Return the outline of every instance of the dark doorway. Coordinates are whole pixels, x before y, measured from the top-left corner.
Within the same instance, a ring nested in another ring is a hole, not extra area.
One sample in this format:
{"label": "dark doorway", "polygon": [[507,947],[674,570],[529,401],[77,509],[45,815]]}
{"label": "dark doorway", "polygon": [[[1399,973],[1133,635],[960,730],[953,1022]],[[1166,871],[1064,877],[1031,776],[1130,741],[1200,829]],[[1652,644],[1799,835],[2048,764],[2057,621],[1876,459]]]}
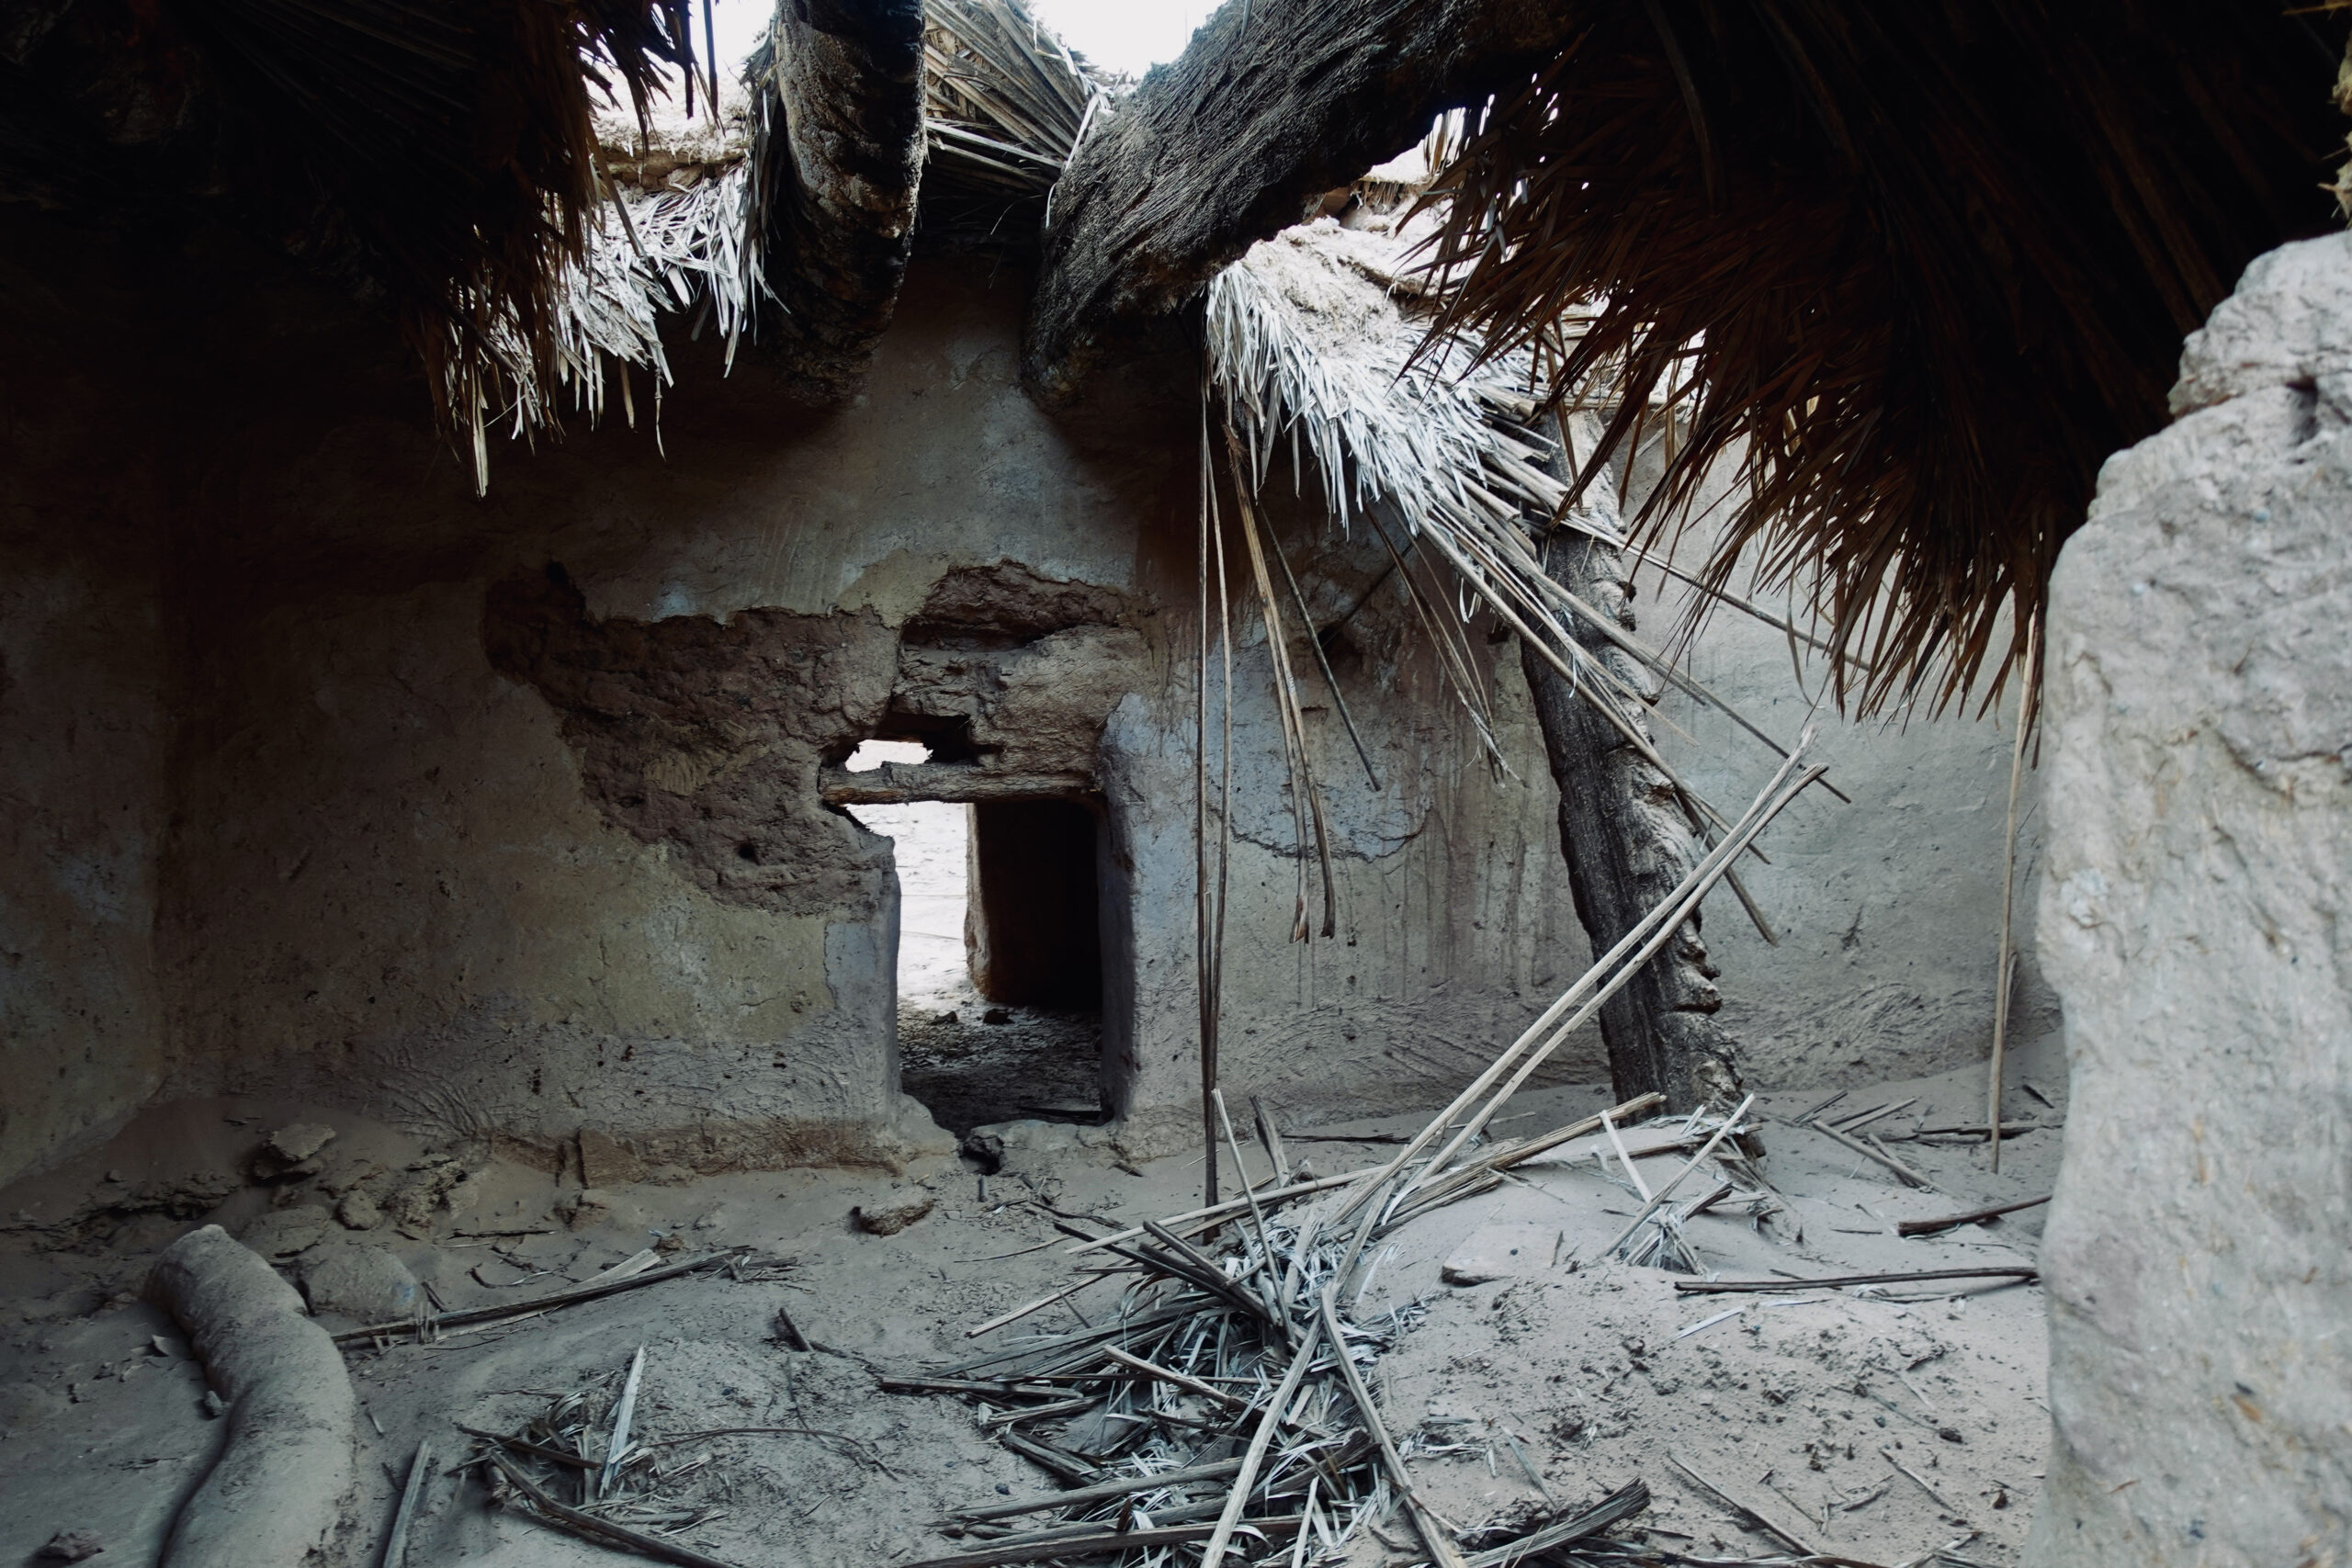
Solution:
{"label": "dark doorway", "polygon": [[[1106,1114],[1102,1077],[1103,986],[1096,813],[1072,801],[1045,800],[966,806],[927,803],[851,808],[858,821],[894,839],[900,898],[898,1028],[902,1088],[952,1132],[1025,1118],[1097,1122]],[[855,773],[889,761],[937,761],[916,743],[872,741],[860,748],[848,765]]]}
{"label": "dark doorway", "polygon": [[973,810],[970,874],[966,919],[972,979],[980,996],[992,1002],[1066,1011],[1101,1011],[1102,974],[1100,932],[1095,817],[1083,807],[1066,800],[983,803]]}

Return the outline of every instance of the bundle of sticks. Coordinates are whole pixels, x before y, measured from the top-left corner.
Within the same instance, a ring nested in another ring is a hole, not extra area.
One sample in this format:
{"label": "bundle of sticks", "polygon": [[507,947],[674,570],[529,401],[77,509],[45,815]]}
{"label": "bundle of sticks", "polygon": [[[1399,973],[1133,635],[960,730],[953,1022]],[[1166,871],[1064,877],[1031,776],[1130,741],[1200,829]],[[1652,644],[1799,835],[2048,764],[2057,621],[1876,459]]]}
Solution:
{"label": "bundle of sticks", "polygon": [[[1253,1564],[1303,1564],[1339,1551],[1351,1533],[1401,1509],[1437,1568],[1498,1568],[1527,1559],[1566,1563],[1624,1560],[1600,1533],[1647,1507],[1648,1491],[1637,1481],[1589,1508],[1560,1510],[1534,1529],[1487,1546],[1442,1515],[1417,1486],[1405,1461],[1415,1436],[1392,1432],[1365,1374],[1416,1308],[1362,1314],[1384,1237],[1423,1214],[1499,1184],[1514,1164],[1659,1107],[1661,1096],[1645,1095],[1533,1139],[1482,1141],[1497,1113],[1557,1048],[1664,946],[1752,840],[1822,770],[1801,769],[1802,741],[1762,794],[1669,898],[1554,1003],[1444,1110],[1379,1167],[1317,1180],[1290,1181],[1277,1135],[1259,1118],[1275,1175],[1234,1199],[1106,1235],[1079,1235],[1072,1258],[1097,1266],[1086,1280],[972,1329],[985,1334],[1092,1284],[1124,1277],[1128,1283],[1108,1319],[1074,1332],[1038,1336],[920,1377],[885,1379],[886,1390],[968,1394],[989,1406],[979,1418],[1007,1443],[1074,1489],[963,1509],[944,1525],[974,1545],[911,1568],[970,1568],[1170,1551],[1213,1568],[1237,1553]],[[1221,1091],[1211,1089],[1209,1122],[1238,1167],[1241,1148]],[[1720,1118],[1686,1174],[1737,1128],[1746,1104]],[[1669,1199],[1669,1186],[1618,1239],[1623,1244]],[[1024,1428],[1060,1422],[1061,1444]],[[1010,1522],[1038,1513],[1051,1517],[1029,1529]]]}

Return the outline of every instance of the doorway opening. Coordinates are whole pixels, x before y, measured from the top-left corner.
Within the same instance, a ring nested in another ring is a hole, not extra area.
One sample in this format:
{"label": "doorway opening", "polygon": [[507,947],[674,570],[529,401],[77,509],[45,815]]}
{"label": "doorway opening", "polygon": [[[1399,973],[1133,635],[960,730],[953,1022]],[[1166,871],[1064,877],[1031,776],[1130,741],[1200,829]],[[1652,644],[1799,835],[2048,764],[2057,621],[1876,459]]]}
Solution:
{"label": "doorway opening", "polygon": [[[1075,801],[1040,800],[967,805],[935,801],[846,807],[861,824],[893,840],[899,895],[897,1010],[902,1089],[959,1136],[980,1125],[1026,1118],[1091,1122],[1102,1121],[1102,959],[1097,814]],[[939,760],[919,740],[868,740],[847,760],[851,772]]]}

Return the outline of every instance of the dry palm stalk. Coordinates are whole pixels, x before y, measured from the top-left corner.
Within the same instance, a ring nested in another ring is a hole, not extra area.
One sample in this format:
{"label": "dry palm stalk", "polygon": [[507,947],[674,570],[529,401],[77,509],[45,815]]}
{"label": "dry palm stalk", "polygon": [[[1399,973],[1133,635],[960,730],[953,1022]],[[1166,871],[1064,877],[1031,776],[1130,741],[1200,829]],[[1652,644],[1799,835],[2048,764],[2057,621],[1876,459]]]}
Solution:
{"label": "dry palm stalk", "polygon": [[2004,844],[2004,888],[1992,1049],[1989,1068],[1987,1126],[1992,1171],[1999,1172],[2004,1059],[2015,969],[2013,959],[2013,924],[2018,799],[2027,744],[2036,705],[2041,654],[2041,619],[2037,614],[2027,629],[2024,679],[2020,694],[2009,780]]}
{"label": "dry palm stalk", "polygon": [[1462,1125],[1450,1143],[1430,1160],[1418,1179],[1424,1180],[1440,1172],[1466,1142],[1477,1134],[1532,1072],[1674,933],[1732,862],[1777,814],[1820,774],[1813,768],[1791,782],[1811,737],[1808,733],[1731,833],[1695,865],[1671,898],[1657,908],[1560,997],[1533,1024],[1385,1168],[1378,1181],[1363,1185],[1349,1202],[1350,1210],[1398,1172],[1435,1137],[1484,1097],[1487,1104]]}
{"label": "dry palm stalk", "polygon": [[428,1440],[420,1439],[413,1458],[380,1560],[380,1568],[405,1568],[409,1536],[424,1482],[431,1474],[431,1448]]}
{"label": "dry palm stalk", "polygon": [[1306,941],[1310,937],[1306,908],[1306,822],[1312,817],[1314,845],[1321,871],[1323,898],[1322,935],[1328,939],[1336,935],[1336,887],[1322,796],[1316,782],[1288,648],[1288,637],[1266,566],[1260,533],[1264,528],[1271,545],[1271,530],[1253,503],[1250,485],[1245,478],[1238,438],[1228,420],[1224,431],[1235,487],[1239,525],[1250,558],[1272,664],[1292,787],[1292,807],[1297,829],[1298,889],[1292,940]]}
{"label": "dry palm stalk", "polygon": [[642,1532],[557,1502],[499,1450],[492,1450],[481,1461],[526,1500],[529,1511],[603,1545],[613,1545],[685,1568],[731,1568],[730,1564],[665,1539]]}
{"label": "dry palm stalk", "polygon": [[1935,1190],[1935,1184],[1926,1177],[1882,1147],[1875,1148],[1836,1129],[1815,1123],[1814,1130],[1890,1171],[1907,1186]]}
{"label": "dry palm stalk", "polygon": [[1651,1195],[1644,1206],[1601,1252],[1604,1257],[1617,1251],[1671,1195],[1680,1183],[1701,1166],[1725,1136],[1731,1134],[1754,1102],[1755,1096],[1750,1093],[1721,1124],[1695,1156],[1663,1186]]}
{"label": "dry palm stalk", "polygon": [[2045,1204],[2052,1200],[2049,1194],[2038,1197],[1972,1211],[1959,1214],[1899,1222],[1895,1229],[1900,1236],[1912,1236],[1928,1235],[1967,1224],[1979,1224],[2000,1216]]}
{"label": "dry palm stalk", "polygon": [[2038,1269],[2022,1267],[1997,1267],[1976,1269],[1885,1272],[1818,1279],[1757,1280],[1675,1280],[1674,1290],[1686,1294],[1765,1293],[1818,1288],[1845,1288],[1869,1285],[1968,1279],[1998,1278],[2031,1281],[2039,1279]]}
{"label": "dry palm stalk", "polygon": [[[741,1260],[747,1253],[708,1253],[661,1268],[526,1300],[492,1306],[429,1315],[421,1325],[429,1330],[460,1325],[495,1323],[598,1299]],[[344,1331],[333,1336],[338,1346],[369,1342],[419,1332],[420,1320],[409,1319]]]}
{"label": "dry palm stalk", "polygon": [[1222,1480],[1238,1472],[1243,1464],[1238,1458],[1209,1462],[1178,1471],[1132,1477],[1038,1497],[958,1509],[957,1518],[978,1521],[1018,1517],[1027,1513],[1076,1507],[1121,1499],[1136,1492],[1180,1485],[1188,1482]]}

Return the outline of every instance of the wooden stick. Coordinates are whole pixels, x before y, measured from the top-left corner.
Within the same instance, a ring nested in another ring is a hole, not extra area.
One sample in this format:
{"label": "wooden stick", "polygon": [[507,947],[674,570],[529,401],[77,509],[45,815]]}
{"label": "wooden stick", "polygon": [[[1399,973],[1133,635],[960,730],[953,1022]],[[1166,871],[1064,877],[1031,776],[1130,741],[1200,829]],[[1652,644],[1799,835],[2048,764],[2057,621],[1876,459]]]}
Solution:
{"label": "wooden stick", "polygon": [[[1205,1540],[1216,1527],[1205,1523],[1079,1536],[1061,1536],[982,1547],[978,1550],[906,1563],[899,1568],[994,1568],[1067,1558],[1074,1560],[1108,1556]],[[1243,1524],[1270,1537],[1289,1535],[1302,1527],[1300,1516],[1245,1520]]]}
{"label": "wooden stick", "polygon": [[[1290,1365],[1261,1418],[1202,1560],[1201,1568],[1220,1568],[1226,1551],[1251,1492],[1267,1450],[1298,1390],[1316,1351],[1320,1324],[1310,1324],[1299,1339]],[[1344,1346],[1340,1354],[1345,1359]]]}
{"label": "wooden stick", "polygon": [[1468,1568],[1443,1522],[1422,1499],[1385,1429],[1369,1391],[1350,1355],[1336,1308],[1336,1283],[1326,1283],[1318,1297],[1323,1328],[1330,1339],[1340,1368],[1366,1430],[1374,1438],[1385,1465],[1437,1568]]}
{"label": "wooden stick", "polygon": [[1756,1520],[1770,1535],[1782,1540],[1802,1556],[1819,1557],[1826,1555],[1804,1538],[1777,1522],[1751,1501],[1731,1493],[1721,1484],[1707,1478],[1679,1458],[1669,1454],[1668,1461],[1697,1484],[1742,1514]]}
{"label": "wooden stick", "polygon": [[1104,1346],[1104,1354],[1112,1359],[1148,1377],[1170,1385],[1210,1399],[1229,1408],[1245,1411],[1250,1407],[1250,1402],[1192,1376],[1163,1367],[1114,1346]]}
{"label": "wooden stick", "polygon": [[[1145,1221],[1145,1230],[1187,1267],[1187,1271],[1196,1276],[1194,1282],[1225,1297],[1254,1315],[1270,1319],[1270,1312],[1264,1303],[1225,1274],[1223,1268],[1157,1221]],[[1246,1194],[1246,1207],[1257,1211],[1256,1194]]]}
{"label": "wooden stick", "polygon": [[1850,1090],[1842,1089],[1794,1119],[1792,1124],[1802,1125],[1813,1121],[1841,1100],[1847,1098]]}
{"label": "wooden stick", "polygon": [[1101,1481],[1101,1471],[1056,1448],[1008,1429],[997,1432],[998,1440],[1003,1445],[1051,1472],[1082,1485],[1091,1484]]}
{"label": "wooden stick", "polygon": [[1274,1168],[1273,1182],[1276,1187],[1285,1187],[1293,1183],[1292,1168],[1281,1133],[1259,1097],[1253,1094],[1250,1098],[1250,1105],[1259,1137]]}
{"label": "wooden stick", "polygon": [[426,1479],[432,1471],[431,1447],[428,1441],[421,1438],[414,1452],[381,1558],[380,1568],[405,1568],[408,1540],[413,1517]]}
{"label": "wooden stick", "polygon": [[1237,1458],[1145,1476],[1126,1478],[1036,1497],[991,1504],[956,1510],[956,1518],[976,1522],[1018,1517],[1023,1514],[1091,1505],[1136,1493],[1195,1482],[1223,1479],[1239,1472],[1243,1461]]}
{"label": "wooden stick", "polygon": [[2044,1204],[2051,1201],[2051,1194],[1981,1209],[1959,1214],[1929,1219],[1917,1219],[1900,1222],[1896,1226],[1898,1235],[1908,1236],[1927,1235],[1971,1224],[1977,1224],[1996,1217]]}
{"label": "wooden stick", "polygon": [[1610,1109],[1607,1112],[1587,1117],[1529,1141],[1496,1150],[1462,1169],[1484,1166],[1498,1169],[1512,1168],[1548,1150],[1597,1131],[1602,1126],[1603,1114],[1612,1118],[1630,1119],[1664,1105],[1665,1095],[1652,1090]]}
{"label": "wooden stick", "polygon": [[1871,1111],[1849,1118],[1838,1119],[1833,1123],[1838,1131],[1849,1134],[1854,1134],[1869,1123],[1893,1114],[1917,1102],[1917,1096],[1888,1103]]}
{"label": "wooden stick", "polygon": [[1602,1124],[1626,1174],[1645,1202],[1653,1201],[1653,1196],[1627,1151],[1611,1113],[1601,1112]]}
{"label": "wooden stick", "polygon": [[1090,1393],[1044,1404],[1021,1406],[993,1413],[984,1417],[979,1424],[985,1429],[1027,1420],[1073,1415],[1089,1408],[1102,1401],[1102,1395]]}
{"label": "wooden stick", "polygon": [[[469,1323],[489,1323],[529,1314],[598,1299],[694,1272],[718,1263],[734,1254],[708,1253],[681,1262],[595,1285],[586,1285],[524,1301],[435,1315],[434,1325],[443,1327]],[[371,1341],[379,1337],[412,1334],[418,1325],[411,1318],[339,1332],[332,1337],[337,1345]]]}
{"label": "wooden stick", "polygon": [[493,1468],[541,1514],[577,1531],[684,1568],[733,1568],[730,1564],[669,1540],[638,1531],[557,1502],[497,1450],[484,1454],[484,1461]]}
{"label": "wooden stick", "polygon": [[2039,1280],[2038,1269],[2023,1267],[1991,1268],[1888,1272],[1826,1278],[1761,1280],[1675,1280],[1674,1289],[1683,1294],[1760,1293],[1821,1288],[1842,1288],[1864,1285],[1984,1278],[2007,1278],[2030,1282]]}
{"label": "wooden stick", "polygon": [[898,1393],[929,1393],[972,1394],[999,1399],[1018,1396],[1039,1398],[1060,1398],[1066,1392],[1059,1388],[1023,1382],[1005,1380],[989,1381],[938,1377],[912,1377],[885,1376],[876,1381],[880,1392]]}
{"label": "wooden stick", "polygon": [[[1171,1231],[1182,1226],[1186,1231],[1204,1231],[1250,1210],[1246,1200],[1234,1199],[1169,1217],[1158,1224]],[[1371,1167],[1298,1183],[1258,1194],[1261,1203],[1273,1203],[1341,1188],[1376,1172],[1382,1168]],[[1072,1255],[1135,1239],[1147,1234],[1145,1227],[1138,1225],[1067,1248]]]}
{"label": "wooden stick", "polygon": [[1894,1458],[1891,1450],[1882,1446],[1880,1452],[1891,1466],[1918,1486],[1953,1518],[1964,1520],[1968,1517],[1962,1511],[1956,1507],[1924,1478]]}
{"label": "wooden stick", "polygon": [[1095,1273],[1078,1282],[997,1316],[965,1331],[966,1338],[977,1337],[1010,1324],[1075,1294],[1107,1277]]}
{"label": "wooden stick", "polygon": [[[1671,1195],[1678,1186],[1709,1156],[1753,1104],[1756,1097],[1750,1093],[1726,1121],[1681,1169],[1654,1194],[1602,1251],[1600,1256],[1605,1258],[1616,1251]],[[1624,1157],[1621,1142],[1619,1147],[1621,1158]]]}
{"label": "wooden stick", "polygon": [[[1234,1156],[1237,1180],[1241,1186],[1258,1231],[1266,1267],[1272,1267],[1273,1247],[1264,1212],[1248,1179],[1239,1145],[1220,1088],[1212,1089],[1211,1095],[1225,1139]],[[1277,1322],[1277,1326],[1288,1330],[1287,1323]]]}
{"label": "wooden stick", "polygon": [[1883,1149],[1874,1150],[1870,1146],[1834,1129],[1815,1122],[1813,1126],[1814,1130],[1868,1159],[1883,1166],[1908,1185],[1934,1190],[1934,1183]]}
{"label": "wooden stick", "polygon": [[1987,1100],[1991,1169],[1999,1171],[2003,1075],[2007,1022],[2013,987],[2013,912],[2018,797],[2027,742],[2035,706],[2041,659],[2041,615],[2037,612],[2029,621],[2025,665],[2021,678],[2008,789],[2004,846],[2004,888],[1996,1004]]}

